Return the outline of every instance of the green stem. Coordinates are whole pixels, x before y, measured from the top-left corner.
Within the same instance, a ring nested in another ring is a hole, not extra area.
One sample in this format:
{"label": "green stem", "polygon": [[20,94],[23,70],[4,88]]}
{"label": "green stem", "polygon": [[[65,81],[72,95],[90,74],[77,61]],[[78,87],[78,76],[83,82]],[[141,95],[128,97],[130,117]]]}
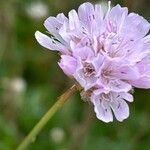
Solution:
{"label": "green stem", "polygon": [[22,150],[26,149],[28,145],[34,141],[35,141],[36,137],[43,128],[55,113],[61,108],[71,95],[75,93],[76,90],[77,92],[77,88],[76,85],[74,85],[63,94],[58,98],[58,100],[48,111],[35,126],[22,142],[18,147],[17,150]]}

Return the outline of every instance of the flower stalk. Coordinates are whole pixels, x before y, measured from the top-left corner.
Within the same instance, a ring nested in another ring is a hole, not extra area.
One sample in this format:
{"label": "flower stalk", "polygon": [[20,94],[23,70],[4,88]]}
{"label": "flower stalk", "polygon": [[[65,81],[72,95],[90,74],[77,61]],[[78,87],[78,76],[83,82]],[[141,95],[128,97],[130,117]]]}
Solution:
{"label": "flower stalk", "polygon": [[22,142],[18,147],[17,150],[25,150],[28,146],[30,143],[34,142],[36,138],[39,133],[44,127],[52,117],[64,104],[70,97],[71,96],[75,93],[76,90],[77,92],[77,88],[78,89],[76,85],[74,85],[70,88],[58,98],[57,102],[53,105],[41,119],[35,126]]}

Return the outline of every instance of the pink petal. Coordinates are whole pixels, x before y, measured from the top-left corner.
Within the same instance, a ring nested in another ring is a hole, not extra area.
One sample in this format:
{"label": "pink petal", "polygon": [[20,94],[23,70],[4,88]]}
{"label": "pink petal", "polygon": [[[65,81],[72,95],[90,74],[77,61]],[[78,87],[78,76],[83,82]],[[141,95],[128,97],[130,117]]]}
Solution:
{"label": "pink petal", "polygon": [[142,58],[142,62],[141,60],[137,65],[138,68],[140,73],[141,73],[142,76],[150,76],[150,55],[149,55],[143,59]]}
{"label": "pink petal", "polygon": [[68,22],[64,22],[63,26],[60,28],[59,33],[64,40],[69,44],[70,40],[71,40],[71,36],[69,32],[68,33],[69,27],[69,23]]}
{"label": "pink petal", "polygon": [[108,86],[109,86],[110,90],[116,92],[127,92],[131,90],[132,89],[131,85],[127,83],[120,80],[113,80],[115,81],[111,80]]}
{"label": "pink petal", "polygon": [[73,56],[77,58],[82,58],[80,59],[86,60],[86,59],[91,57],[95,55],[94,54],[92,50],[93,49],[91,49],[88,47],[81,47],[83,48],[79,48],[73,49]]}
{"label": "pink petal", "polygon": [[77,31],[80,27],[80,23],[77,12],[75,10],[71,10],[68,15],[69,17],[69,24],[70,30],[74,30],[77,29]]}
{"label": "pink petal", "polygon": [[52,34],[58,34],[59,30],[60,29],[62,25],[58,20],[58,19],[54,17],[50,17],[48,18],[44,21],[44,25],[48,31]]}
{"label": "pink petal", "polygon": [[129,117],[129,109],[128,105],[124,100],[120,99],[121,100],[114,100],[114,101],[110,103],[110,105],[113,111],[115,116],[118,121],[122,121],[127,118]]}
{"label": "pink petal", "polygon": [[122,97],[121,98],[129,102],[133,102],[133,98],[134,99],[132,95],[129,93],[123,92],[118,94]]}
{"label": "pink petal", "polygon": [[97,21],[101,22],[103,20],[104,16],[104,15],[101,5],[96,4],[95,7],[95,14]]}
{"label": "pink petal", "polygon": [[140,76],[140,74],[137,67],[133,66],[122,66],[124,67],[120,67],[120,69],[118,69],[115,75],[117,77],[121,79],[129,80],[128,79],[130,80],[133,79],[138,79]]}
{"label": "pink petal", "polygon": [[92,62],[93,66],[94,66],[97,73],[97,76],[99,76],[101,70],[100,67],[100,65],[101,67],[104,61],[104,57],[100,54],[98,54],[97,57],[94,58]]}
{"label": "pink petal", "polygon": [[144,76],[142,77],[137,80],[130,81],[130,84],[135,87],[138,88],[149,89],[150,87],[150,76]]}
{"label": "pink petal", "polygon": [[58,63],[61,68],[64,72],[66,74],[70,76],[72,76],[76,70],[77,64],[77,63],[76,59],[68,55],[61,55],[61,59],[59,63]]}
{"label": "pink petal", "polygon": [[118,29],[120,30],[121,29],[123,24],[124,24],[124,21],[127,16],[128,12],[128,8],[124,7],[119,6],[121,5],[117,5],[111,9],[108,16],[109,17],[109,21],[110,20],[114,23],[115,23]]}
{"label": "pink petal", "polygon": [[61,13],[56,16],[58,17],[56,17],[58,21],[62,24],[65,22],[68,22],[68,18],[62,13]]}
{"label": "pink petal", "polygon": [[46,48],[51,50],[55,50],[53,51],[57,50],[63,53],[68,53],[68,51],[64,45],[63,45],[59,42],[53,39],[42,33],[38,31],[36,31],[35,36],[37,40],[40,44],[41,45]]}
{"label": "pink petal", "polygon": [[149,31],[150,27],[150,25],[148,21],[142,17],[137,14],[133,13],[130,13],[126,18],[122,31],[123,34],[124,32],[124,36],[125,36],[130,39],[136,39],[144,37]]}
{"label": "pink petal", "polygon": [[84,3],[81,5],[80,6],[78,9],[78,12],[79,18],[84,24],[84,26],[85,24],[87,28],[90,29],[91,27],[91,22],[92,22],[94,18],[93,19],[94,15],[93,17],[94,13],[94,8],[92,4],[88,2],[86,3]]}
{"label": "pink petal", "polygon": [[92,103],[94,104],[94,108],[97,118],[107,123],[110,122],[114,121],[113,120],[113,117],[112,112],[108,104],[105,102],[101,100],[97,99],[92,99]]}
{"label": "pink petal", "polygon": [[45,28],[51,33],[49,34],[51,34],[58,40],[63,44],[66,45],[66,43],[63,39],[59,33],[59,31],[63,24],[60,22],[59,21],[57,18],[53,17],[50,17],[46,19],[44,23]]}

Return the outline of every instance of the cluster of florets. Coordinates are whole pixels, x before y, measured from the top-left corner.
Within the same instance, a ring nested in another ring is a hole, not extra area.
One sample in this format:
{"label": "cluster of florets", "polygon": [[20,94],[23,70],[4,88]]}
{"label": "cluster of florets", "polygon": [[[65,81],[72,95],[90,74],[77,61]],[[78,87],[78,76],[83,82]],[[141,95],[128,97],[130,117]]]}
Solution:
{"label": "cluster of florets", "polygon": [[128,13],[128,9],[119,5],[111,8],[109,2],[108,12],[104,14],[100,5],[93,5],[90,3],[84,3],[79,8],[77,13],[74,9],[70,11],[67,18],[62,13],[57,15],[57,17],[49,17],[43,24],[52,36],[48,36],[37,31],[35,34],[37,41],[43,46],[51,50],[56,50],[60,52],[61,56],[60,62],[58,64],[65,74],[73,78],[81,85],[84,90],[82,93],[82,97],[87,97],[94,105],[97,118],[105,122],[109,122],[113,121],[113,117],[112,112],[113,112],[117,120],[122,121],[129,116],[129,108],[127,102],[132,102],[134,97],[130,94],[133,87],[142,88],[150,88],[150,35],[147,35],[150,28],[150,24],[142,17],[134,13]]}

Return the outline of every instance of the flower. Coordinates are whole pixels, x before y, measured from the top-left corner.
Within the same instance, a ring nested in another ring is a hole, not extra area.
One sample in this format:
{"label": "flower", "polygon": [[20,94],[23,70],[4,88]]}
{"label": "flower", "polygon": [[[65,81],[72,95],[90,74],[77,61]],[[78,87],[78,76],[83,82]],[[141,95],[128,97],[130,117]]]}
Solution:
{"label": "flower", "polygon": [[36,39],[42,46],[51,50],[56,50],[61,53],[61,58],[58,64],[65,74],[75,79],[83,88],[82,94],[80,95],[93,103],[97,118],[105,122],[113,122],[113,113],[118,121],[122,121],[129,116],[129,108],[127,102],[132,102],[133,100],[131,93],[134,87],[147,89],[150,88],[150,35],[147,35],[150,28],[149,22],[137,14],[133,13],[128,13],[128,8],[117,5],[110,9],[110,1],[107,12],[104,14],[100,4],[94,5],[88,2],[82,4],[79,8],[77,13],[74,9],[70,11],[67,18],[63,13],[59,14],[55,17],[49,17],[44,23],[44,25],[51,35],[48,36],[38,31],[35,34]]}

